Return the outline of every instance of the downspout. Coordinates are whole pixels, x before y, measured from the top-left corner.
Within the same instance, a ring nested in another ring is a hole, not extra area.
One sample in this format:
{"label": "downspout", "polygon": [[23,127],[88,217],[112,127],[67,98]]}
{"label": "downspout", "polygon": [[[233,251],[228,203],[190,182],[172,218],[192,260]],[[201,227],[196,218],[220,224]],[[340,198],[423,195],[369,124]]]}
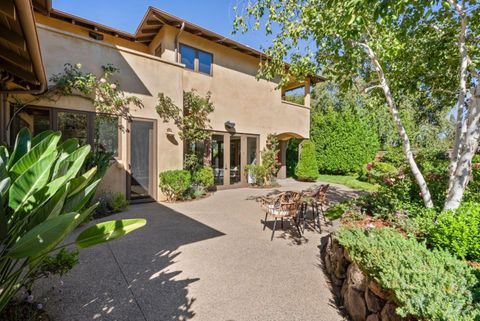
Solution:
{"label": "downspout", "polygon": [[179,61],[179,40],[180,36],[183,32],[185,27],[185,22],[182,22],[180,29],[175,38],[175,62],[178,63]]}

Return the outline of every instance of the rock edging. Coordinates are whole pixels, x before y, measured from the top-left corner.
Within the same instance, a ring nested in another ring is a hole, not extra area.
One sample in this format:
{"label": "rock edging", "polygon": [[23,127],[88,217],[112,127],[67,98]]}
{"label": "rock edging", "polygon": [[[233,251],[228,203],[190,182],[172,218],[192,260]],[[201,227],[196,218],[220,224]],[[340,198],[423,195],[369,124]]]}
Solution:
{"label": "rock edging", "polygon": [[352,260],[343,246],[330,234],[328,237],[324,252],[322,254],[324,262],[325,271],[330,278],[333,292],[342,303],[347,313],[353,321],[400,321],[413,320],[410,318],[402,318],[395,313],[397,305],[393,302],[391,293],[381,288],[377,282],[368,278]]}

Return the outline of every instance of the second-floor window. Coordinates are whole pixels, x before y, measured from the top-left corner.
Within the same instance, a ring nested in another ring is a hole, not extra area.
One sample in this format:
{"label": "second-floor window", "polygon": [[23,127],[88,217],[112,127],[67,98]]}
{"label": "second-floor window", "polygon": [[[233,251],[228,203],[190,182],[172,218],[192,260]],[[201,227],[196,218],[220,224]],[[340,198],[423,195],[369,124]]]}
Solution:
{"label": "second-floor window", "polygon": [[212,54],[189,46],[182,44],[180,46],[181,63],[185,65],[188,69],[202,73],[210,75],[212,74],[213,55]]}

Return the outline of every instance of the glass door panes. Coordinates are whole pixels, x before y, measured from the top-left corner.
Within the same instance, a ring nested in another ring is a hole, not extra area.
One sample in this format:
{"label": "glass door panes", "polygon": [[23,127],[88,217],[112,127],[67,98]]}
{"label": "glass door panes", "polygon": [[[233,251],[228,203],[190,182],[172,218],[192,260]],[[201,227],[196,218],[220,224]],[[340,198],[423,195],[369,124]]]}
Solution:
{"label": "glass door panes", "polygon": [[[257,164],[257,156],[258,158],[257,151],[257,137],[247,137],[247,163],[248,165],[252,165]],[[249,171],[247,174],[247,181],[249,184],[253,184],[255,182],[255,178],[253,174]]]}
{"label": "glass door panes", "polygon": [[80,144],[83,145],[87,144],[88,140],[88,113],[66,112],[57,112],[58,130],[62,132],[62,140],[65,140],[69,138],[77,138]]}
{"label": "glass door panes", "polygon": [[255,137],[247,137],[247,163],[248,165],[252,165],[257,164],[257,138]]}
{"label": "glass door panes", "polygon": [[210,160],[214,171],[215,183],[217,186],[225,188],[245,186],[249,183],[253,183],[245,171],[245,166],[249,164],[257,164],[258,160],[258,136],[243,134],[213,133],[211,143],[211,155]]}
{"label": "glass door panes", "polygon": [[211,153],[212,151],[211,160],[212,166],[214,173],[215,185],[224,185],[224,147],[225,149],[224,140],[224,134],[219,135],[212,135],[212,142]]}
{"label": "glass door panes", "polygon": [[130,198],[131,200],[150,198],[152,186],[152,177],[153,153],[152,149],[153,145],[153,134],[154,124],[150,121],[141,121],[135,120],[131,123],[130,140]]}
{"label": "glass door panes", "polygon": [[119,128],[119,121],[117,116],[108,115],[102,114],[98,114],[95,116],[94,125],[93,143],[95,149],[104,152],[112,153],[114,156],[118,156]]}
{"label": "glass door panes", "polygon": [[51,129],[51,115],[50,110],[46,109],[27,107],[23,108],[15,115],[11,125],[11,144],[13,145],[16,137],[21,128],[27,127],[34,136],[40,133]]}
{"label": "glass door panes", "polygon": [[241,182],[242,165],[241,162],[241,147],[242,145],[240,136],[232,136],[230,139],[230,185],[236,184]]}

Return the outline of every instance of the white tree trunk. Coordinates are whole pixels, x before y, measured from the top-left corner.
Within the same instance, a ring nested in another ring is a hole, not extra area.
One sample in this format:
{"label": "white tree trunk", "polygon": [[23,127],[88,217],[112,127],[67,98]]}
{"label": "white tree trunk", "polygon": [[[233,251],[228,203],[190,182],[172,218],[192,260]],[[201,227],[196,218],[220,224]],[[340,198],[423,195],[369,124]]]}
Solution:
{"label": "white tree trunk", "polygon": [[426,182],[414,159],[409,138],[401,119],[399,113],[382,67],[381,66],[373,50],[365,43],[359,43],[366,51],[378,75],[380,82],[380,86],[383,90],[389,108],[395,123],[400,137],[403,143],[403,151],[411,170],[420,189],[424,203],[427,208],[433,208],[433,202]]}
{"label": "white tree trunk", "polygon": [[462,141],[462,148],[456,169],[450,183],[451,187],[448,193],[444,206],[444,210],[457,209],[460,205],[472,171],[472,159],[478,147],[480,136],[480,129],[479,125],[480,117],[480,85],[477,85],[475,89],[472,92],[472,96],[470,100],[469,113],[467,121],[467,130]]}
{"label": "white tree trunk", "polygon": [[465,101],[467,93],[468,59],[468,55],[465,41],[467,33],[467,20],[466,16],[463,12],[463,8],[458,7],[459,14],[461,15],[461,28],[459,36],[459,41],[458,45],[461,58],[461,62],[459,76],[459,80],[460,84],[457,105],[456,128],[455,137],[449,167],[449,184],[447,194],[452,189],[456,170],[462,148],[462,142],[467,130],[467,123],[464,118],[465,108]]}

